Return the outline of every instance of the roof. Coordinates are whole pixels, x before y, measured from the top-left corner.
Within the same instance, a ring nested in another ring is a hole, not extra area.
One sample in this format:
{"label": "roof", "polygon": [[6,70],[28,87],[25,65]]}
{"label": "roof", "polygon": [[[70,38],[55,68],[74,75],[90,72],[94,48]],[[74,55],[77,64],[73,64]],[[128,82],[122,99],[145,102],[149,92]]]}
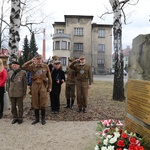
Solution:
{"label": "roof", "polygon": [[[130,46],[128,46],[124,49],[123,50],[123,56],[129,56],[131,50]],[[112,58],[116,57],[115,56],[115,51],[112,55]]]}
{"label": "roof", "polygon": [[65,19],[68,18],[86,18],[93,19],[94,16],[81,15],[64,15]]}

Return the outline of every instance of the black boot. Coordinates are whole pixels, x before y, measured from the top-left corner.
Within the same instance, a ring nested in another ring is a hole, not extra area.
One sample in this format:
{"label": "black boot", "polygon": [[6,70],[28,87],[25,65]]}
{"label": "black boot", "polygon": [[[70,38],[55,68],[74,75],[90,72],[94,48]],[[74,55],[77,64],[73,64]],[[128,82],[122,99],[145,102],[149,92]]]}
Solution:
{"label": "black boot", "polygon": [[32,123],[33,125],[39,122],[39,109],[35,109],[35,119]]}
{"label": "black boot", "polygon": [[71,107],[69,108],[73,109],[74,101],[74,99],[72,99],[71,102]]}
{"label": "black boot", "polygon": [[70,108],[70,99],[67,99],[67,106],[66,104],[65,108]]}
{"label": "black boot", "polygon": [[45,109],[41,109],[41,121],[42,125],[46,124],[45,117]]}

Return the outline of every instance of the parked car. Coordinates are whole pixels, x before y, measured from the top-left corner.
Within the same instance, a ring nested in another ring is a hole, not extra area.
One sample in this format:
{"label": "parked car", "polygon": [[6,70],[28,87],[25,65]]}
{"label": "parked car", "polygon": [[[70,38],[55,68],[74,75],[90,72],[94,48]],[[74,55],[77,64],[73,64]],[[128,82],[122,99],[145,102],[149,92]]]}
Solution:
{"label": "parked car", "polygon": [[[123,69],[123,73],[125,76],[129,74],[124,70]],[[115,72],[115,70],[113,68],[111,71],[111,74],[114,74]]]}

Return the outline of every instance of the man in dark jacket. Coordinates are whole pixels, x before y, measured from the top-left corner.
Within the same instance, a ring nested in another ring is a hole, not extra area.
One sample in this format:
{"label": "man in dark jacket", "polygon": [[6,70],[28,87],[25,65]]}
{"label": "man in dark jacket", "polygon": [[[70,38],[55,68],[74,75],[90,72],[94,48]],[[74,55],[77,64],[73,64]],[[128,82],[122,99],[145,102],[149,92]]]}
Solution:
{"label": "man in dark jacket", "polygon": [[52,91],[50,93],[50,97],[51,109],[52,113],[58,113],[60,108],[60,98],[61,86],[65,81],[65,74],[63,70],[61,69],[61,65],[59,60],[55,60],[54,63],[54,68],[51,73],[52,79]]}

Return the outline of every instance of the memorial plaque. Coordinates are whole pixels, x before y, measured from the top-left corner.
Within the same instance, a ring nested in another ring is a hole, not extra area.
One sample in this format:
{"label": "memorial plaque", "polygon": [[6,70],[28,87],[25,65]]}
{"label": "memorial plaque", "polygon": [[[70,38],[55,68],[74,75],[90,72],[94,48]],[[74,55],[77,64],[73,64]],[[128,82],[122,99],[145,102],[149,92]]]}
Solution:
{"label": "memorial plaque", "polygon": [[128,113],[136,117],[142,121],[150,125],[150,81],[140,80],[129,80],[128,83],[127,100],[127,105],[126,109],[127,113]]}
{"label": "memorial plaque", "polygon": [[129,131],[137,133],[142,136],[145,140],[146,142],[150,142],[150,130],[145,127],[141,125],[137,122],[136,122],[133,120],[127,117],[126,116],[125,123],[125,129]]}

